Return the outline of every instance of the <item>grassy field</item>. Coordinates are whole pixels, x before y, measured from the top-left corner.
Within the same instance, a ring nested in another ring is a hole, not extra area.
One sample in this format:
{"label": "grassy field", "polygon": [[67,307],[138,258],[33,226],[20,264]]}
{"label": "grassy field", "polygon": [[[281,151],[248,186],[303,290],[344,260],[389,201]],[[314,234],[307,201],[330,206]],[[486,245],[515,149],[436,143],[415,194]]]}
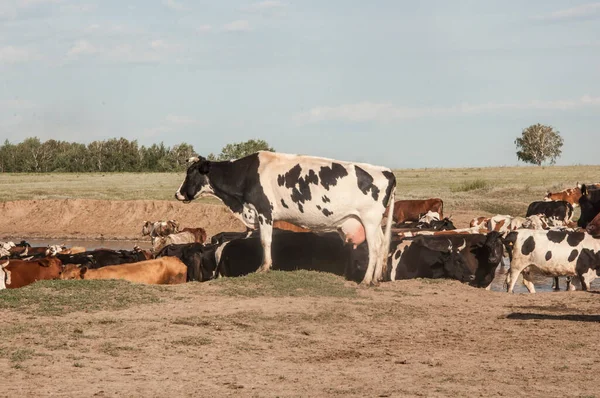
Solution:
{"label": "grassy field", "polygon": [[[412,199],[434,197],[441,197],[445,202],[445,211],[447,215],[457,211],[478,211],[495,214],[519,214],[524,213],[529,203],[542,198],[547,190],[556,190],[573,186],[578,182],[600,182],[600,166],[553,166],[551,167],[505,167],[438,169],[403,169],[395,170],[398,184],[397,199]],[[172,200],[174,193],[184,178],[183,173],[99,173],[77,174],[0,174],[0,200],[85,198],[90,199],[129,200],[137,199]],[[207,202],[218,203],[216,199],[202,199]]]}

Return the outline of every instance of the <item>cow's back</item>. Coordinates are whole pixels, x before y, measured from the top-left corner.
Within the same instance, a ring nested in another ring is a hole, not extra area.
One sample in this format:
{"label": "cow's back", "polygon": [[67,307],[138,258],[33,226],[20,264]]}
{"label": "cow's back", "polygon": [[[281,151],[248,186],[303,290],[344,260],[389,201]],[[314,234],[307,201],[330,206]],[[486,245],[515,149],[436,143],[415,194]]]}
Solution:
{"label": "cow's back", "polygon": [[22,287],[40,280],[45,280],[58,279],[62,270],[62,265],[61,261],[55,258],[45,258],[43,259],[27,261],[19,260],[10,260],[10,264],[5,267],[5,271],[10,272],[10,284],[6,284],[6,288],[17,288]]}
{"label": "cow's back", "polygon": [[158,259],[142,261],[141,262],[107,266],[99,269],[89,270],[85,273],[84,279],[123,279],[134,283],[157,284],[185,283],[187,269],[184,263],[176,257],[163,257]]}

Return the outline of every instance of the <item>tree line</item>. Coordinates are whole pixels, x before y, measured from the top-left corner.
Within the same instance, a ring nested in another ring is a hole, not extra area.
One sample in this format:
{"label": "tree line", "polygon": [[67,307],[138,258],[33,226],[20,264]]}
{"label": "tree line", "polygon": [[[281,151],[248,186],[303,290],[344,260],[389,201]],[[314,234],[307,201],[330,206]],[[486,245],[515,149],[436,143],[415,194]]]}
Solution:
{"label": "tree line", "polygon": [[94,141],[86,145],[81,143],[56,140],[52,139],[42,142],[36,137],[30,137],[17,144],[10,143],[7,139],[0,148],[0,172],[148,172],[157,172],[180,171],[185,168],[187,159],[195,154],[191,144],[183,143],[169,147],[162,143],[149,146],[139,145],[137,140],[130,141],[124,138],[114,138],[101,141]]}
{"label": "tree line", "polygon": [[[43,142],[37,137],[30,137],[17,144],[10,143],[7,139],[0,148],[0,172],[14,173],[25,172],[35,173],[58,172],[162,172],[181,171],[185,169],[189,158],[196,155],[192,145],[183,143],[169,147],[162,143],[149,146],[139,145],[137,140],[130,141],[125,138],[113,138],[101,141],[96,141],[86,144],[51,139]],[[207,155],[210,160],[227,160],[241,157],[259,150],[275,151],[264,140],[249,140],[241,143],[226,144],[219,155],[211,154]]]}

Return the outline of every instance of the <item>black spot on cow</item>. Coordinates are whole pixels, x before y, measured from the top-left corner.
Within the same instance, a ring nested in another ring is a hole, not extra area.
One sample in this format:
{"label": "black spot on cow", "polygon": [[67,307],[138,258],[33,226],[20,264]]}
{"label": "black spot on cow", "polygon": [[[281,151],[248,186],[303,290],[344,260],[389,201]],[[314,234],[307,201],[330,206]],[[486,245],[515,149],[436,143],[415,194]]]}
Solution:
{"label": "black spot on cow", "polygon": [[373,184],[374,179],[370,174],[361,168],[355,165],[355,171],[356,171],[358,187],[366,196],[370,190],[374,200],[378,200],[380,189]]}
{"label": "black spot on cow", "polygon": [[[591,269],[595,269],[597,274],[600,263],[600,251],[596,252],[595,251],[585,248],[581,250],[581,252],[577,259],[575,267],[576,273],[580,276],[586,273]],[[582,289],[586,290],[585,284],[582,282]]]}
{"label": "black spot on cow", "polygon": [[264,224],[264,217],[261,215],[259,215],[258,218],[260,224]]}
{"label": "black spot on cow", "polygon": [[285,203],[284,199],[281,199],[282,206],[285,208],[289,208],[287,204]]}
{"label": "black spot on cow", "polygon": [[570,232],[568,235],[567,239],[567,243],[572,247],[576,247],[577,246],[583,241],[585,237],[585,233],[583,232]]}
{"label": "black spot on cow", "polygon": [[568,258],[569,263],[570,262],[574,261],[577,257],[579,253],[577,249],[573,249]]}
{"label": "black spot on cow", "polygon": [[560,243],[564,240],[567,235],[567,231],[548,231],[547,236],[550,241],[554,243]]}
{"label": "black spot on cow", "polygon": [[395,260],[399,259],[402,253],[402,251],[401,250],[397,250],[395,254],[394,253],[394,258]]}
{"label": "black spot on cow", "polygon": [[282,174],[278,175],[278,177],[277,181],[279,186],[283,186],[285,183],[285,179],[284,175],[280,175]]}
{"label": "black spot on cow", "polygon": [[322,198],[323,203],[327,203],[331,202],[331,201],[325,194]]}
{"label": "black spot on cow", "polygon": [[302,203],[298,203],[298,208],[301,213],[304,213],[303,207]]}
{"label": "black spot on cow", "polygon": [[297,164],[286,173],[285,173],[284,177],[285,187],[288,188],[293,188],[298,182],[302,170],[301,165]]}
{"label": "black spot on cow", "polygon": [[316,205],[316,207],[319,211],[320,210],[322,209],[320,205]]}
{"label": "black spot on cow", "polygon": [[528,255],[534,251],[535,247],[535,241],[532,235],[525,240],[521,249],[521,251],[523,255]]}
{"label": "black spot on cow", "polygon": [[311,169],[307,175],[305,177],[306,182],[310,184],[311,183],[317,185],[318,185],[319,180],[317,174]]}
{"label": "black spot on cow", "polygon": [[337,185],[337,180],[348,176],[348,172],[341,164],[333,162],[331,167],[321,167],[318,175],[320,179],[322,186],[327,190],[329,190],[329,187]]}
{"label": "black spot on cow", "polygon": [[325,208],[324,209],[323,207],[322,212],[326,217],[328,217],[334,213]]}
{"label": "black spot on cow", "polygon": [[388,185],[386,189],[385,195],[382,202],[384,206],[387,206],[393,189],[395,189],[396,185],[396,179],[393,173],[389,171],[383,171],[382,173],[384,176],[388,181]]}
{"label": "black spot on cow", "polygon": [[552,253],[551,251],[547,251],[546,255],[545,256],[545,260],[548,261],[552,258]]}

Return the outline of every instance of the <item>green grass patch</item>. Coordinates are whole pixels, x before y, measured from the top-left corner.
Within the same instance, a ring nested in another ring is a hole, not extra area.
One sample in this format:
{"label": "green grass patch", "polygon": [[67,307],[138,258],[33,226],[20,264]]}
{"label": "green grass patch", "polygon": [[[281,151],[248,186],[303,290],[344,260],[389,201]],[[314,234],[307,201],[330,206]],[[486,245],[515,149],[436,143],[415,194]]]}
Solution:
{"label": "green grass patch", "polygon": [[159,302],[158,292],[151,286],[138,285],[123,281],[109,280],[87,281],[70,281],[48,280],[37,282],[19,289],[7,289],[0,291],[0,309],[18,310],[37,315],[54,316],[78,311],[91,312],[103,310],[118,310],[127,308],[134,305],[146,304]]}
{"label": "green grass patch", "polygon": [[475,180],[461,183],[461,184],[454,186],[450,188],[451,192],[467,192],[477,190],[487,189],[490,185],[488,181],[481,179],[477,179]]}
{"label": "green grass patch", "polygon": [[265,273],[253,273],[243,277],[231,278],[221,278],[208,283],[220,287],[220,294],[232,296],[258,297],[262,296],[281,297],[287,296],[298,297],[303,296],[326,297],[337,297],[352,298],[357,297],[356,289],[346,286],[343,278],[332,274],[312,271],[298,270],[300,271],[272,271]]}

